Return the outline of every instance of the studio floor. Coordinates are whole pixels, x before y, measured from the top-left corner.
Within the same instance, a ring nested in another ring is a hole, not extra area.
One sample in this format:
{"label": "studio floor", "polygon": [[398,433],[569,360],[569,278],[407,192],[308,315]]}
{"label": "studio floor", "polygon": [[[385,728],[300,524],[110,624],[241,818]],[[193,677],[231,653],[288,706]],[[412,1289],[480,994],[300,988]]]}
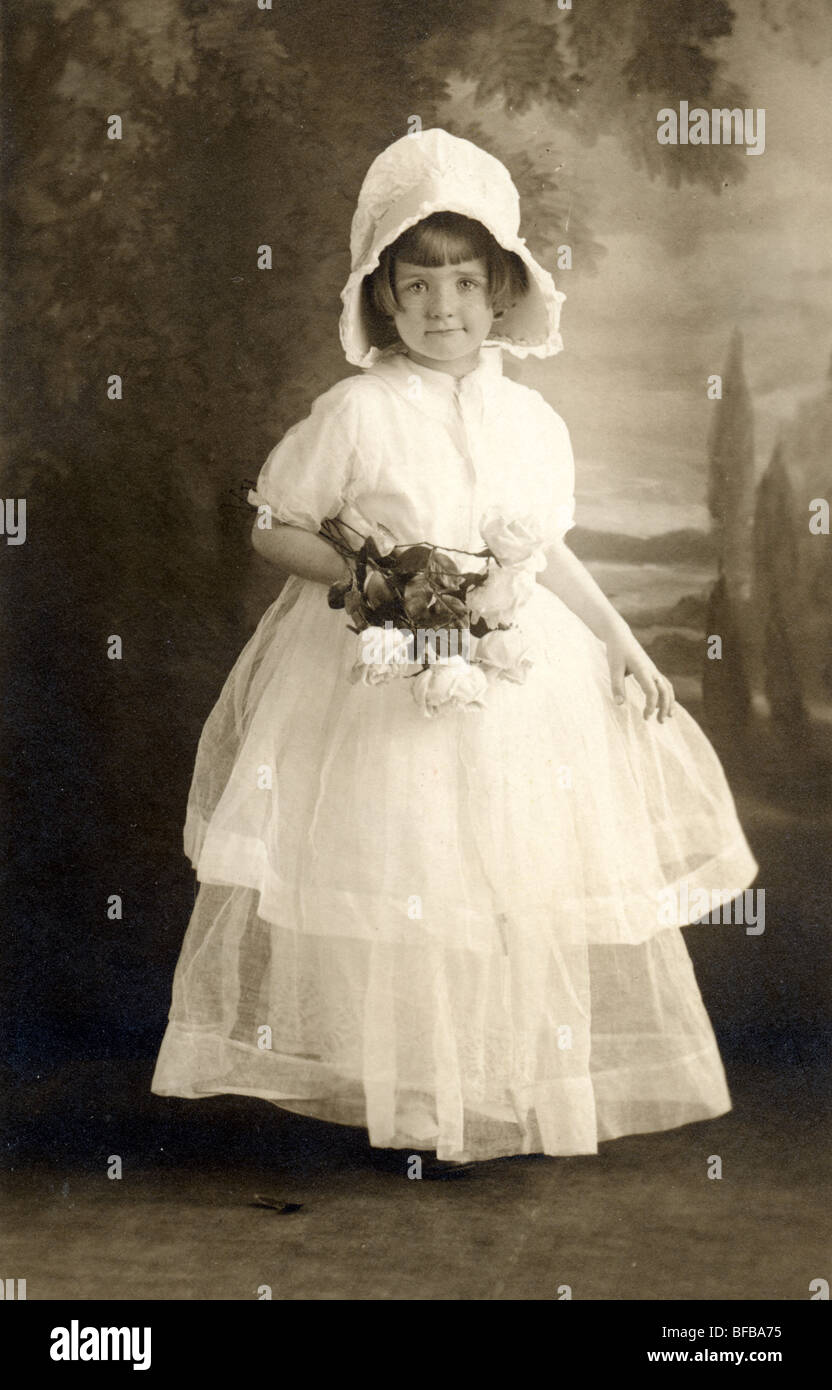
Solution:
{"label": "studio floor", "polygon": [[[300,1119],[257,1101],[232,1098],[172,1105],[171,1143],[159,1144],[156,1157],[124,1155],[121,1179],[106,1177],[111,1146],[60,1164],[47,1153],[6,1173],[2,1244],[3,1277],[26,1278],[28,1299],[254,1300],[267,1296],[282,1300],[557,1300],[565,1296],[580,1300],[807,1300],[812,1279],[830,1278],[829,1193],[824,1188],[830,1138],[823,1079],[799,1064],[777,1069],[761,1064],[728,1070],[735,1109],[720,1119],[659,1134],[634,1136],[603,1145],[598,1156],[505,1160],[448,1183],[407,1179],[404,1154],[399,1172],[375,1167],[359,1133]],[[240,1126],[257,1117],[256,1157],[240,1153]],[[252,1204],[257,1194],[301,1205],[289,1215]],[[226,1130],[233,1139],[227,1159],[218,1156],[217,1136]],[[208,1124],[213,1140],[202,1158],[198,1138]],[[708,1178],[711,1156],[721,1158],[722,1178]]]}

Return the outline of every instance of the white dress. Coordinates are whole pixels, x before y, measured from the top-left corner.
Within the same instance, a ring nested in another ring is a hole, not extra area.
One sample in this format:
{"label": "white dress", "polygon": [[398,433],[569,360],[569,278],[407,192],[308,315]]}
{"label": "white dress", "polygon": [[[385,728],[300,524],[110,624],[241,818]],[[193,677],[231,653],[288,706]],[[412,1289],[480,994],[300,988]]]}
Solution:
{"label": "white dress", "polygon": [[[289,1110],[366,1128],[372,1145],[435,1150],[440,1158],[456,1160],[518,1153],[593,1154],[600,1141],[719,1115],[731,1106],[720,1056],[680,931],[661,912],[669,890],[707,891],[726,901],[752,881],[756,870],[717,756],[683,708],[662,725],[642,718],[644,698],[631,679],[623,707],[612,700],[604,646],[540,583],[517,617],[535,652],[525,684],[493,681],[484,710],[423,716],[403,679],[376,688],[348,681],[358,642],[343,611],[329,609],[326,586],[292,577],[267,612],[231,672],[200,739],[184,839],[201,885],[174,979],[172,1011],[152,1083],[157,1094],[193,1097],[232,1092],[264,1097]],[[348,503],[407,543],[425,541],[466,550],[482,549],[478,520],[494,504],[508,517],[535,512],[550,544],[571,524],[574,467],[566,426],[537,393],[502,376],[501,349],[485,347],[476,370],[458,381],[393,351],[324,394],[268,457],[251,500],[269,504],[276,520],[315,530]]]}

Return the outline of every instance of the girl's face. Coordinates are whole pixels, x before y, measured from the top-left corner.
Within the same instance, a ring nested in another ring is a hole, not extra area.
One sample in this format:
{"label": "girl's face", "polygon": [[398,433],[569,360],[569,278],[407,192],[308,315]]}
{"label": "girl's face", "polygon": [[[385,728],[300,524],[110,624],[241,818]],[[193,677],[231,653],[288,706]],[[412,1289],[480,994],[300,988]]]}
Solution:
{"label": "girl's face", "polygon": [[399,335],[413,361],[458,377],[476,367],[480,347],[492,328],[493,314],[488,297],[487,265],[483,257],[458,264],[427,268],[396,259],[394,290],[399,309],[393,317]]}

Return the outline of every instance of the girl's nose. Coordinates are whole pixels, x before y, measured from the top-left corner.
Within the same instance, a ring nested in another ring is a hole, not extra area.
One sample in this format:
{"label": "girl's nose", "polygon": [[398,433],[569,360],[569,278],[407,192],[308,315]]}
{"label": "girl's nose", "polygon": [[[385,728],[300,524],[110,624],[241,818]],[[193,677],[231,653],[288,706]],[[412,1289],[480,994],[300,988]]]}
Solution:
{"label": "girl's nose", "polygon": [[431,293],[428,304],[428,312],[430,317],[437,318],[445,317],[453,311],[454,303],[454,291],[452,286],[437,286]]}

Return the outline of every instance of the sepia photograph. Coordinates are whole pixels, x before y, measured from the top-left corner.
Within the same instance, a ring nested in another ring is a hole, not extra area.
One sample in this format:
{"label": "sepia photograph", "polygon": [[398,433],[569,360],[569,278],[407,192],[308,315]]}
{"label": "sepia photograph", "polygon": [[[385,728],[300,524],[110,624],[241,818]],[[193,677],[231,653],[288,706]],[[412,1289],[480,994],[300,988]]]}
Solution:
{"label": "sepia photograph", "polygon": [[54,1305],[30,1349],[45,1365],[111,1361],[154,1370],[155,1305],[279,1302],[565,1302],[635,1309],[630,1363],[796,1363],[783,1306],[829,1300],[832,983],[832,3],[820,0],[6,0],[2,21],[3,591],[0,673],[4,752],[5,998],[0,1292],[6,1302]]}

